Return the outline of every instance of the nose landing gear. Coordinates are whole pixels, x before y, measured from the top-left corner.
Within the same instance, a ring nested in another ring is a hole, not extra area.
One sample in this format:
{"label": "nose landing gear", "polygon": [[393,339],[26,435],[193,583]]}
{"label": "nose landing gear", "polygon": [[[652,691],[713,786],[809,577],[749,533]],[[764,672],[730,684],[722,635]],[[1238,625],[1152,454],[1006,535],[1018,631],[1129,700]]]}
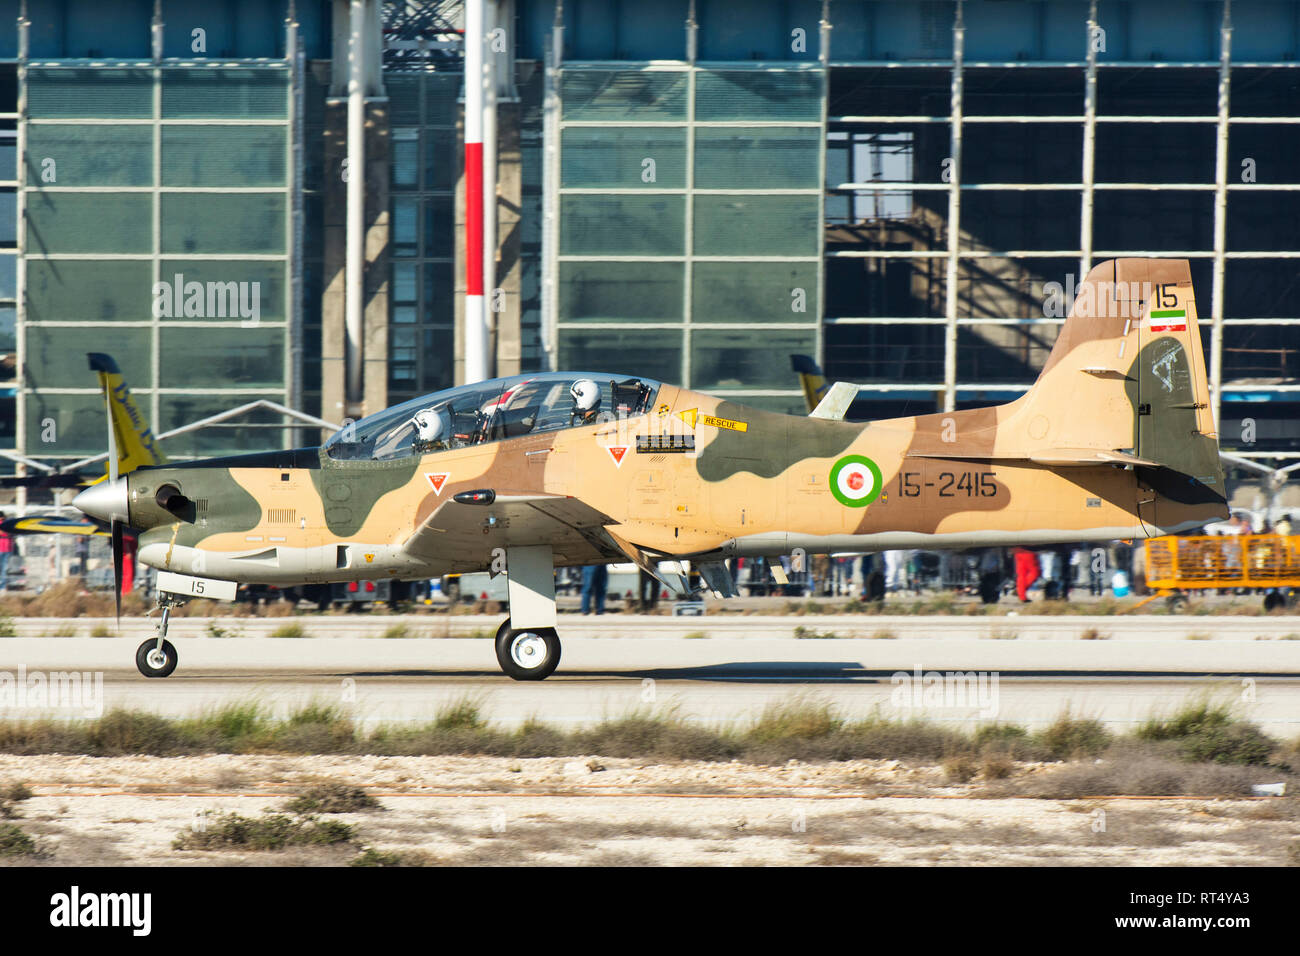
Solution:
{"label": "nose landing gear", "polygon": [[166,638],[171,608],[184,604],[185,600],[169,593],[160,591],[158,595],[158,607],[154,609],[162,612],[156,627],[157,636],[143,642],[136,651],[136,665],[141,674],[148,678],[165,678],[175,670],[178,664],[178,654],[175,647]]}

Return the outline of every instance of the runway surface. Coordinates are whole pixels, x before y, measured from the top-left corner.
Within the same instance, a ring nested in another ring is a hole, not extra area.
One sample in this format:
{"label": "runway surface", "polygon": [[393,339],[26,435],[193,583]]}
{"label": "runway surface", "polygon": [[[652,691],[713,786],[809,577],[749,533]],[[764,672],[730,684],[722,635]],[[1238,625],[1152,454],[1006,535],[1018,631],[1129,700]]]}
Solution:
{"label": "runway surface", "polygon": [[[559,671],[543,683],[516,683],[501,675],[487,639],[177,639],[180,668],[166,680],[146,680],[133,669],[135,640],[81,638],[0,640],[0,717],[29,717],[34,712],[3,703],[3,676],[78,670],[103,675],[102,708],[134,707],[172,715],[189,714],[237,699],[257,698],[280,715],[311,699],[344,706],[362,722],[426,720],[454,699],[474,696],[491,722],[508,727],[533,717],[568,727],[630,712],[675,706],[689,719],[713,723],[752,720],[766,704],[802,694],[829,700],[846,716],[915,717],[962,724],[1002,721],[1040,727],[1067,709],[1122,730],[1203,694],[1235,704],[1239,712],[1275,735],[1289,739],[1300,735],[1300,642],[1277,640],[1080,640],[692,638],[567,638]],[[949,672],[968,675],[953,682],[944,678]],[[59,716],[81,716],[66,707]]]}

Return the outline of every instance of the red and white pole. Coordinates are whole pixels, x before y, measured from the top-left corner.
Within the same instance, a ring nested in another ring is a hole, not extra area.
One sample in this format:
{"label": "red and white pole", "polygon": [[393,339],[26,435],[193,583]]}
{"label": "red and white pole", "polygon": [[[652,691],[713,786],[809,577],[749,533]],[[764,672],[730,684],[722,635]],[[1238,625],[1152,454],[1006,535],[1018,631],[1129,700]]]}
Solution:
{"label": "red and white pole", "polygon": [[484,299],[484,242],[483,136],[484,84],[484,0],[466,0],[464,40],[464,157],[466,245],[465,249],[466,289],[464,307],[464,382],[473,383],[486,379],[489,374]]}

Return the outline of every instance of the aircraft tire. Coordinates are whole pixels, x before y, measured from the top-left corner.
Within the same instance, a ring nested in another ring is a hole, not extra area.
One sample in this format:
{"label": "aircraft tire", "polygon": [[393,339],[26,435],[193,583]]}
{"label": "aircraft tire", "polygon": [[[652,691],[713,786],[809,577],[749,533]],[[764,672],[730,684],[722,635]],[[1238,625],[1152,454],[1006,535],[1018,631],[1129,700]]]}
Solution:
{"label": "aircraft tire", "polygon": [[541,681],[555,671],[560,659],[562,645],[554,628],[513,629],[508,618],[499,628],[495,644],[497,657],[500,667],[507,676],[518,681]]}
{"label": "aircraft tire", "polygon": [[164,640],[159,652],[156,638],[150,638],[140,645],[136,654],[136,665],[141,674],[147,678],[165,678],[174,671],[178,663],[178,654],[174,646],[168,641]]}

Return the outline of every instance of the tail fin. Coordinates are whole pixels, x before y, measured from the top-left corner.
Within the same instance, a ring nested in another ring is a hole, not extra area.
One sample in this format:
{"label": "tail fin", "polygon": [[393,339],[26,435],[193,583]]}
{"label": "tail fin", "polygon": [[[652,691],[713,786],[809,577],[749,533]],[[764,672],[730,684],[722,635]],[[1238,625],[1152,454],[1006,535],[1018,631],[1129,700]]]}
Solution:
{"label": "tail fin", "polygon": [[791,354],[791,368],[797,373],[803,390],[808,412],[813,412],[827,392],[829,386],[820,368],[811,356]]}
{"label": "tail fin", "polygon": [[1082,282],[1067,319],[1037,382],[1019,402],[1003,426],[1033,460],[1058,466],[1101,461],[1130,464],[1137,468],[1139,483],[1152,494],[1139,505],[1148,532],[1186,528],[1227,515],[1226,496],[1188,260],[1120,259],[1097,264]]}
{"label": "tail fin", "polygon": [[[1150,533],[1185,528],[1227,516],[1225,490],[1188,260],[1170,259],[1116,259],[1097,264],[1080,284],[1067,318],[1039,378],[1024,396],[1006,406],[931,416],[912,453],[925,457],[960,457],[1031,462],[1056,468],[1108,464],[1135,467],[1140,485],[1139,512]],[[952,419],[960,439],[956,446],[942,442],[937,421]]]}
{"label": "tail fin", "polygon": [[1071,450],[1135,459],[1132,463],[1164,468],[1221,486],[1217,437],[1209,402],[1209,392],[1188,260],[1120,259],[1097,264],[1080,285],[1068,317],[1035,385],[1016,406],[1021,441],[1034,458],[1060,453],[1068,460]]}
{"label": "tail fin", "polygon": [[89,366],[97,375],[101,389],[109,403],[119,458],[118,473],[126,474],[141,466],[165,464],[167,460],[157,445],[150,426],[135,401],[123,375],[112,357],[102,353],[88,353]]}

